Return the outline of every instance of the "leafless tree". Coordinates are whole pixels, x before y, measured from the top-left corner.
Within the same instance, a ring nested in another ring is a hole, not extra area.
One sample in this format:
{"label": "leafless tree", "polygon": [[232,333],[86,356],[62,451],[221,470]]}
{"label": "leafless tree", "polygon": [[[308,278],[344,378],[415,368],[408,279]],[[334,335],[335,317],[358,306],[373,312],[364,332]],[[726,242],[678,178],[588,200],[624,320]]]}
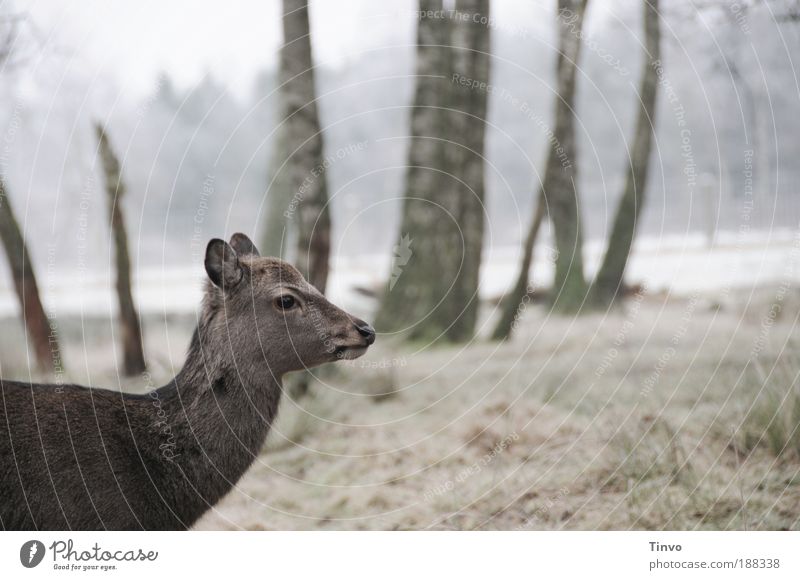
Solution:
{"label": "leafless tree", "polygon": [[658,0],[643,0],[644,16],[644,58],[639,93],[639,109],[626,177],[625,188],[619,203],[604,257],[593,285],[593,300],[599,307],[608,307],[623,290],[624,274],[631,250],[636,228],[644,205],[649,165],[653,140],[661,54]]}
{"label": "leafless tree", "polygon": [[296,220],[297,238],[297,253],[294,260],[301,272],[321,292],[325,292],[329,271],[330,241],[330,216],[324,158],[323,138],[319,120],[315,89],[315,80],[307,0],[283,0],[283,23],[284,43],[280,51],[280,83],[281,115],[288,158],[285,168],[288,187],[293,196],[284,214],[289,219]]}
{"label": "leafless tree", "polygon": [[[536,240],[547,212],[545,200],[542,190],[540,189],[535,204],[534,214],[524,243],[520,265],[515,284],[510,292],[502,298],[500,310],[500,317],[491,337],[495,340],[505,340],[511,337],[520,312],[523,301],[531,298],[530,272],[533,261]],[[549,155],[553,154],[551,149]]]}
{"label": "leafless tree", "polygon": [[[5,175],[0,175],[0,238],[4,247],[27,333],[28,339],[34,351],[40,371],[51,373],[64,367],[60,351],[57,330],[50,323],[42,305],[35,275],[26,241],[8,197]],[[0,71],[20,65],[16,56],[18,45],[18,26],[25,18],[23,14],[8,14],[0,18]]]}
{"label": "leafless tree", "polygon": [[416,84],[411,120],[411,139],[408,152],[405,196],[392,276],[377,316],[377,327],[384,332],[408,328],[407,337],[412,340],[442,340],[452,342],[468,340],[474,331],[478,305],[478,282],[485,216],[483,155],[489,69],[489,0],[463,0],[456,3],[455,11],[443,10],[442,0],[420,0],[417,35]]}
{"label": "leafless tree", "polygon": [[[491,16],[489,0],[457,0],[455,20],[452,31],[452,60],[450,112],[449,137],[452,142],[448,149],[452,157],[448,161],[449,171],[458,178],[450,181],[450,185],[459,191],[459,211],[457,218],[463,238],[463,257],[460,270],[453,287],[453,299],[447,303],[451,305],[452,325],[445,330],[446,337],[455,342],[465,341],[473,337],[479,308],[479,282],[486,216],[485,197],[485,169],[484,148],[488,91],[480,88],[481,83],[488,84],[490,79],[491,28],[487,25]],[[459,83],[459,79],[468,79],[479,87],[467,89]]]}
{"label": "leafless tree", "polygon": [[578,167],[574,126],[576,79],[582,42],[581,37],[588,0],[558,0],[559,53],[557,60],[557,97],[554,116],[555,122],[551,144],[555,154],[549,155],[545,171],[543,190],[554,232],[556,250],[553,292],[553,305],[555,310],[566,313],[575,312],[580,308],[586,298],[587,286],[584,275],[582,250],[583,238],[578,187]]}
{"label": "leafless tree", "polygon": [[122,176],[120,164],[107,136],[103,125],[97,121],[95,126],[100,156],[102,161],[109,204],[109,216],[111,232],[114,242],[116,273],[116,290],[119,308],[119,320],[123,352],[123,371],[126,376],[133,376],[140,374],[146,370],[140,322],[131,291],[130,259],[122,206],[122,202],[126,189]]}
{"label": "leafless tree", "polygon": [[269,164],[269,184],[266,200],[266,214],[263,234],[261,240],[261,248],[265,255],[280,257],[292,261],[295,257],[290,244],[296,231],[290,231],[291,221],[287,216],[293,195],[286,168],[288,152],[286,144],[286,129],[282,126],[277,129],[271,158]]}

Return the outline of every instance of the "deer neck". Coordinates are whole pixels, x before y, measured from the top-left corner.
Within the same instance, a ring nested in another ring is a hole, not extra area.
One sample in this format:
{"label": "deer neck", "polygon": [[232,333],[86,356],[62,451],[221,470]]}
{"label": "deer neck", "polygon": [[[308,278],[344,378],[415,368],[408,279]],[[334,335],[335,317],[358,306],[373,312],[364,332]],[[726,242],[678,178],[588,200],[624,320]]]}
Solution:
{"label": "deer neck", "polygon": [[171,383],[172,397],[179,404],[181,420],[179,426],[183,432],[184,448],[196,448],[214,461],[215,456],[227,460],[242,457],[237,463],[246,463],[245,470],[259,452],[277,412],[282,390],[282,375],[271,371],[269,362],[253,353],[233,353],[227,334],[202,323],[195,332],[184,367]]}

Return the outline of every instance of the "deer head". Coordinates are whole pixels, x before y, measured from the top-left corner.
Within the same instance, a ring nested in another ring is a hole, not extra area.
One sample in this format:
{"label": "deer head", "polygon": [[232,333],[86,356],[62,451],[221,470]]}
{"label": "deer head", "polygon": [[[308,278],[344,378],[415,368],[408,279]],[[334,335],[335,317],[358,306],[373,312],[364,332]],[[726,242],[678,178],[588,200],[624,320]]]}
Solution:
{"label": "deer head", "polygon": [[[206,248],[205,267],[210,281],[207,285],[203,314],[206,324],[212,328],[215,335],[225,337],[238,366],[266,363],[272,373],[279,375],[342,359],[353,359],[363,355],[375,339],[375,331],[369,324],[351,315],[329,302],[319,291],[306,281],[297,269],[280,259],[261,256],[252,241],[244,234],[236,233],[229,244],[220,239],[212,239]],[[216,348],[226,348],[217,342]]]}

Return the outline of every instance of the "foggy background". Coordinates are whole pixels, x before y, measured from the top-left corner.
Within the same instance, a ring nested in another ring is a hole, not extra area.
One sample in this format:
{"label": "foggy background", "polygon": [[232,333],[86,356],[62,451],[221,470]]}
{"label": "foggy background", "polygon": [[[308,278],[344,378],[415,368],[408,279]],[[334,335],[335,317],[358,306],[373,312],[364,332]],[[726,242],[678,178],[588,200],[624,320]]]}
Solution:
{"label": "foggy background", "polygon": [[[458,37],[447,19],[420,19],[418,1],[312,1],[308,9],[313,65],[279,88],[287,28],[281,2],[4,1],[0,5],[13,50],[0,66],[0,181],[28,247],[7,252],[9,258],[30,257],[44,308],[38,327],[20,313],[25,296],[0,257],[0,377],[32,381],[52,370],[71,383],[140,393],[170,380],[184,363],[206,279],[203,262],[207,241],[244,231],[264,250],[269,216],[318,164],[317,154],[293,155],[295,184],[278,183],[274,163],[282,152],[277,127],[295,129],[295,144],[317,129],[282,121],[292,95],[317,104],[331,220],[330,273],[325,294],[333,302],[376,326],[379,338],[367,355],[287,382],[280,415],[252,469],[195,527],[207,529],[796,529],[800,523],[800,293],[800,82],[795,61],[800,52],[800,5],[794,0],[661,0],[656,13],[648,0],[591,0],[580,41],[573,119],[579,204],[559,222],[565,231],[580,222],[584,238],[557,251],[554,204],[536,231],[536,208],[575,198],[551,152],[562,88],[555,75],[560,48],[572,39],[552,1],[494,0],[479,3],[493,18],[475,37],[490,39],[487,91],[464,89],[442,74],[419,75],[425,43],[416,44],[421,25]],[[635,189],[644,211],[614,231],[634,230],[633,245],[609,243],[638,137],[652,134],[646,187]],[[133,307],[121,315],[114,285],[118,261],[109,224],[109,199],[119,200],[127,230]],[[460,248],[442,215],[416,210],[410,200],[450,203],[466,224],[482,213],[459,180],[477,167],[485,190],[485,231],[453,221],[462,235]],[[660,27],[660,68],[653,126],[636,118],[649,107],[639,97],[647,80],[645,13]],[[485,130],[485,156],[412,160],[440,136],[454,149]],[[417,87],[425,83],[448,105],[472,111],[488,93],[487,115],[467,124],[428,102],[415,107]],[[626,258],[607,292],[596,274],[608,256]],[[441,189],[425,186],[425,167],[448,174]],[[285,257],[304,271],[301,247],[291,238]],[[480,53],[455,43],[437,45],[438,54]],[[536,243],[530,268],[521,259],[528,232]],[[110,149],[120,161],[120,175],[103,169]],[[415,135],[412,120],[444,117],[424,129]],[[123,365],[120,354],[138,350],[137,364]],[[299,231],[317,223],[302,216],[291,225]],[[288,33],[306,38],[301,16]],[[580,259],[559,271],[572,249]],[[295,80],[314,75],[313,91]],[[110,145],[100,147],[96,122]],[[573,140],[563,121],[562,143]]]}
{"label": "foggy background", "polygon": [[[25,64],[3,71],[4,170],[10,198],[30,234],[29,247],[37,262],[45,260],[47,245],[56,247],[54,266],[60,276],[69,276],[84,264],[90,273],[109,270],[105,220],[91,120],[107,122],[111,140],[120,155],[129,192],[125,201],[137,279],[168,274],[169,267],[190,267],[195,219],[202,212],[202,240],[241,230],[258,237],[263,226],[273,132],[276,122],[276,56],[280,43],[279,3],[218,3],[19,2],[3,4],[28,14],[29,21],[18,30]],[[758,150],[749,160],[756,173],[748,241],[760,231],[784,241],[800,220],[797,188],[800,122],[797,112],[798,80],[791,56],[798,54],[798,26],[776,24],[770,9],[748,12],[745,24],[715,13],[699,14],[686,2],[664,2],[663,68],[677,101],[659,95],[656,144],[638,244],[677,249],[701,245],[713,228],[722,241],[734,244],[741,224],[748,150]],[[363,148],[332,164],[328,172],[333,220],[334,276],[338,259],[371,256],[385,274],[398,226],[413,79],[416,7],[412,1],[383,4],[356,2],[318,3],[311,12],[320,113],[327,155],[361,142]],[[510,277],[525,230],[546,149],[554,82],[554,6],[549,2],[497,2],[493,9],[491,83],[504,92],[489,97],[486,182],[489,220],[485,251],[508,261]],[[633,0],[592,4],[586,22],[589,41],[580,62],[576,131],[581,166],[579,175],[586,241],[605,239],[621,188],[634,118],[640,63],[641,12]],[[14,307],[8,275],[1,274],[4,311]],[[687,148],[676,121],[676,107],[682,107],[690,133]],[[203,183],[212,175],[213,187],[205,212],[200,209]],[[89,250],[79,257],[75,241],[84,228]],[[503,285],[494,280],[490,293],[501,293]],[[528,105],[513,107],[511,97]]]}

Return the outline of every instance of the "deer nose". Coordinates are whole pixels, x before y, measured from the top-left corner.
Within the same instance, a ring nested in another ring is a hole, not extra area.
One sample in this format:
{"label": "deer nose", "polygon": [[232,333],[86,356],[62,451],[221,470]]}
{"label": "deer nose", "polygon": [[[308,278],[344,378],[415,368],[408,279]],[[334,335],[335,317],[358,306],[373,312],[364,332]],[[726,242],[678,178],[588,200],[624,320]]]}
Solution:
{"label": "deer nose", "polygon": [[365,338],[367,345],[371,345],[375,342],[376,334],[374,328],[366,322],[360,321],[355,324],[356,328],[361,335]]}

